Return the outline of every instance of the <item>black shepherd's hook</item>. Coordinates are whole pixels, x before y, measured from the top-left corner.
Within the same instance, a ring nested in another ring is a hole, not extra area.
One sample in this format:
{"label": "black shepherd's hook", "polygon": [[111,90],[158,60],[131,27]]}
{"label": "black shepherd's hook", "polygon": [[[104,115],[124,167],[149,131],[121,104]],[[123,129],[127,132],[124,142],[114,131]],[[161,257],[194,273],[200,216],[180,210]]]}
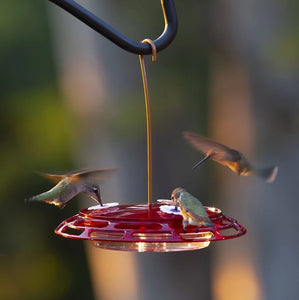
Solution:
{"label": "black shepherd's hook", "polygon": [[[89,11],[74,1],[72,0],[49,0],[62,8],[108,39],[120,47],[127,51],[132,53],[145,55],[152,54],[152,50],[151,46],[147,43],[137,42],[129,39],[125,36],[100,19]],[[164,49],[171,43],[174,38],[176,34],[178,25],[175,7],[173,0],[161,0],[161,2],[164,18],[165,23],[165,27],[163,33],[157,39],[153,41],[156,47],[156,51],[158,52]]]}

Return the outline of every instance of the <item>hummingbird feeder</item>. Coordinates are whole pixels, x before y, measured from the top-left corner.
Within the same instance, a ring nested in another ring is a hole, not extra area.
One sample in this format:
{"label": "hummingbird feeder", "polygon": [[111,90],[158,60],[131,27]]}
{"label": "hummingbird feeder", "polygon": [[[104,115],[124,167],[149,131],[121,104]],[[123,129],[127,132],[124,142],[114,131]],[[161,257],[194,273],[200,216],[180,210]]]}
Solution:
{"label": "hummingbird feeder", "polygon": [[107,249],[144,252],[163,252],[201,249],[209,246],[210,242],[238,237],[246,233],[246,229],[235,220],[222,214],[220,209],[212,207],[204,207],[208,215],[214,226],[202,226],[198,227],[190,225],[184,230],[182,224],[182,214],[175,209],[171,200],[158,200],[158,203],[152,203],[152,171],[151,120],[148,88],[143,55],[153,54],[153,61],[156,57],[156,53],[166,48],[173,40],[177,31],[177,19],[174,0],[161,0],[165,24],[164,32],[155,40],[146,39],[140,43],[129,39],[73,0],[48,0],[59,6],[126,51],[139,55],[145,98],[147,133],[147,162],[148,184],[148,202],[141,204],[120,205],[116,203],[108,203],[101,206],[96,206],[83,209],[77,214],[65,220],[56,228],[55,233],[66,238],[79,239],[92,241],[96,247]]}
{"label": "hummingbird feeder", "polygon": [[201,227],[197,229],[195,226],[189,226],[188,231],[184,231],[182,227],[182,217],[180,213],[174,210],[174,206],[170,205],[171,199],[168,204],[164,205],[160,203],[148,205],[149,204],[142,204],[120,205],[112,203],[106,205],[102,208],[97,207],[93,208],[82,209],[77,215],[71,217],[64,221],[56,228],[55,233],[67,238],[89,240],[93,241],[95,246],[107,249],[146,252],[162,252],[194,250],[208,247],[211,241],[224,240],[234,238],[243,235],[247,230],[235,220],[222,214],[221,210],[211,207],[205,207],[209,217],[215,226],[211,227]]}

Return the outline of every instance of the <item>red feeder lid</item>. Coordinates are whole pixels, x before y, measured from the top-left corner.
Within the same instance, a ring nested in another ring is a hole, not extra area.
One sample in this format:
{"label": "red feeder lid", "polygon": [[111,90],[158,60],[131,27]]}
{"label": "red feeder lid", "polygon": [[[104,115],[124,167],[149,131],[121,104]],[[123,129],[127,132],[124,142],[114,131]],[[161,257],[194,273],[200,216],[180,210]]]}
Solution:
{"label": "red feeder lid", "polygon": [[141,204],[119,205],[111,203],[107,204],[100,208],[94,207],[83,209],[76,215],[65,220],[56,228],[55,233],[67,238],[90,240],[94,242],[97,247],[108,249],[144,252],[161,252],[191,250],[200,249],[209,246],[211,241],[224,240],[234,238],[245,234],[246,229],[234,219],[224,216],[219,208],[205,207],[207,213],[214,225],[213,227],[204,227],[188,226],[186,231],[183,231],[182,222],[182,216],[179,212],[172,210],[173,206],[160,204]]}

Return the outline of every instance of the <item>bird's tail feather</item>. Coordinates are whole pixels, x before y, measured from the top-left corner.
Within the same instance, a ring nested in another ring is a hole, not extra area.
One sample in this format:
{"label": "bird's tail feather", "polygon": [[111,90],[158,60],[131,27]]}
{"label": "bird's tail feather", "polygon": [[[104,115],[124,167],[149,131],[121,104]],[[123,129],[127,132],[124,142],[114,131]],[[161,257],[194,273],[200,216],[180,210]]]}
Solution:
{"label": "bird's tail feather", "polygon": [[264,179],[269,183],[272,183],[275,179],[277,175],[278,171],[278,167],[277,166],[273,166],[275,167],[272,167],[260,169],[255,170],[253,173],[260,177]]}
{"label": "bird's tail feather", "polygon": [[206,227],[213,227],[214,225],[214,224],[208,216],[200,215],[201,216],[197,216],[196,219],[198,223],[205,226]]}
{"label": "bird's tail feather", "polygon": [[45,203],[54,205],[60,208],[61,209],[62,209],[67,205],[59,202],[57,202],[54,200],[46,199],[39,197],[40,195],[38,196],[33,196],[29,198],[25,198],[25,203],[28,204],[32,203],[33,202],[43,202]]}
{"label": "bird's tail feather", "polygon": [[36,201],[38,201],[38,198],[37,200],[35,196],[29,198],[25,198],[25,200],[24,200],[26,204]]}
{"label": "bird's tail feather", "polygon": [[204,220],[204,225],[207,227],[213,227],[214,225],[212,221],[211,221],[209,217],[206,217]]}
{"label": "bird's tail feather", "polygon": [[43,197],[39,197],[40,195],[38,196],[34,196],[27,198],[25,198],[25,203],[28,204],[32,203],[33,202],[42,202],[49,203],[51,202],[46,199],[41,198]]}

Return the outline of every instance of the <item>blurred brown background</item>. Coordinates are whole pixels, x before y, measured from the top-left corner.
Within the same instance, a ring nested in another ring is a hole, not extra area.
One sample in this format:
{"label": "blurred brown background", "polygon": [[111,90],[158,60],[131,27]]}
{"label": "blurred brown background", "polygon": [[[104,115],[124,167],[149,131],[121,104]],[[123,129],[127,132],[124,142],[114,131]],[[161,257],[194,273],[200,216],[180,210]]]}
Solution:
{"label": "blurred brown background", "polygon": [[[167,49],[159,53],[155,63],[146,58],[152,107],[153,139],[153,199],[168,198],[175,187],[182,186],[207,205],[219,207],[228,215],[238,219],[249,231],[245,236],[235,240],[212,243],[207,249],[181,253],[131,253],[102,250],[80,241],[64,239],[55,235],[53,230],[62,221],[93,202],[85,198],[74,200],[63,210],[41,204],[25,206],[24,198],[44,191],[52,186],[33,172],[38,170],[54,172],[86,167],[120,167],[119,174],[102,186],[103,202],[146,202],[146,152],[144,99],[138,57],[125,52],[46,0],[28,0],[23,2],[1,1],[0,7],[0,163],[2,174],[0,181],[1,229],[0,268],[0,299],[164,299],[267,300],[296,299],[299,294],[299,241],[297,232],[299,145],[299,34],[299,1],[229,1],[176,1],[179,24],[178,36]],[[78,1],[133,40],[154,39],[163,31],[163,20],[159,1],[132,1],[84,0]],[[260,165],[278,164],[280,173],[272,185],[255,178],[242,178],[212,162],[208,162],[194,172],[190,168],[201,156],[181,139],[182,130],[191,130],[215,139],[241,151],[250,159]]]}

